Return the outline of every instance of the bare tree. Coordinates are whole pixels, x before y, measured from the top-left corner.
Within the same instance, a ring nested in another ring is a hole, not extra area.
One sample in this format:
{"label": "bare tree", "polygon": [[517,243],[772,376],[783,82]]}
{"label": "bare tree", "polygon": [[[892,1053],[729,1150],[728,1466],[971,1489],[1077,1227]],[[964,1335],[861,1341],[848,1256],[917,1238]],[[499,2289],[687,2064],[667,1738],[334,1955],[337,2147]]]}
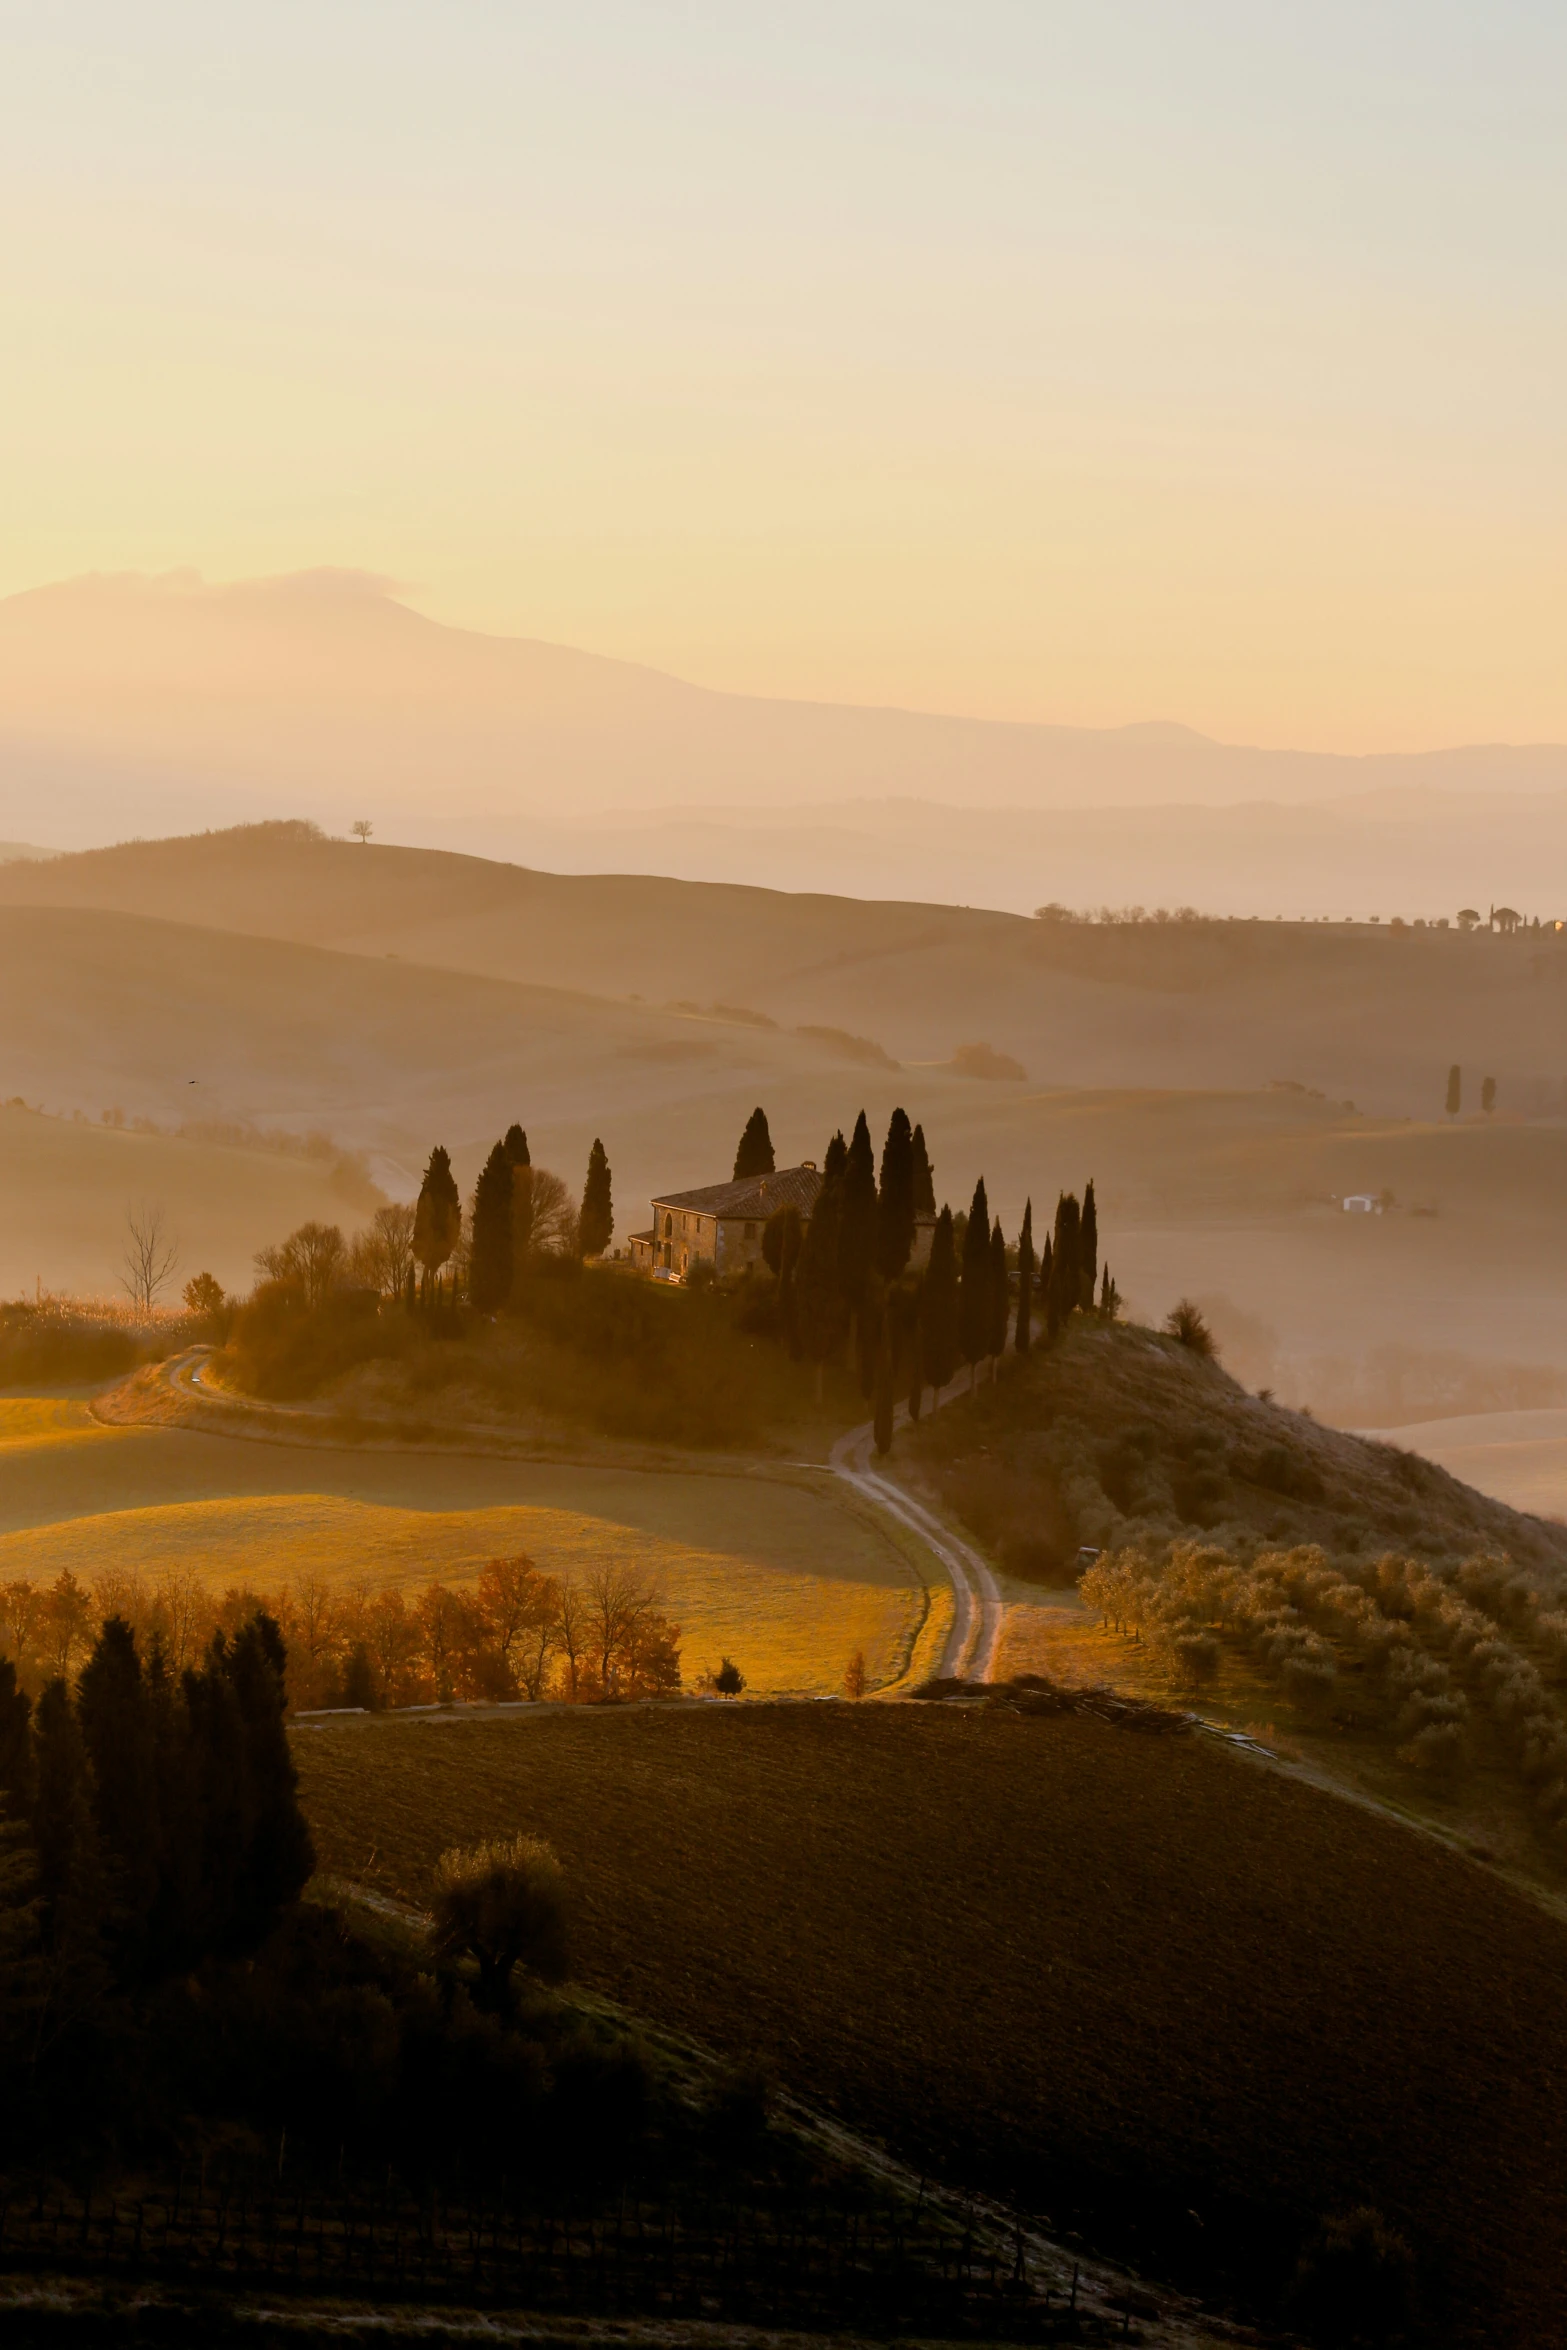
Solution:
{"label": "bare tree", "polygon": [[367,819],[357,819],[352,822],[350,829],[352,836],[362,844],[367,845],[373,832],[373,823]]}
{"label": "bare tree", "polygon": [[347,1254],[342,1234],[338,1226],[325,1226],[313,1220],[301,1226],[283,1242],[257,1252],[255,1260],[258,1271],[269,1280],[298,1288],[311,1310],[321,1305],[340,1280]]}
{"label": "bare tree", "polygon": [[121,1282],[138,1314],[149,1314],[178,1264],[178,1243],[169,1233],[162,1203],[145,1201],[127,1211],[125,1243],[122,1258]]}
{"label": "bare tree", "polygon": [[537,1253],[565,1256],[575,1255],[578,1249],[579,1225],[577,1210],[563,1180],[547,1168],[536,1167],[531,1170],[532,1222],[529,1246]]}
{"label": "bare tree", "polygon": [[349,1262],[355,1279],[395,1300],[403,1294],[414,1263],[413,1242],[415,1211],[412,1203],[390,1203],[377,1209],[371,1223],[354,1238]]}
{"label": "bare tree", "polygon": [[657,1610],[660,1594],[657,1587],[624,1561],[608,1560],[590,1570],[586,1587],[587,1630],[597,1662],[600,1694],[607,1697],[614,1693],[619,1680],[621,1665],[635,1645],[640,1626]]}

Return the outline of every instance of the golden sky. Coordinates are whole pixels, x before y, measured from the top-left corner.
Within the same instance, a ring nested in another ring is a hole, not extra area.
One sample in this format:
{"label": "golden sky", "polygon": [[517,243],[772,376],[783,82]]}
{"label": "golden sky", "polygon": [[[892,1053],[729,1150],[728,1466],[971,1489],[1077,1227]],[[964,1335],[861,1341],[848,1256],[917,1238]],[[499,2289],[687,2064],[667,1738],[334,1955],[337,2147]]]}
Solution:
{"label": "golden sky", "polygon": [[0,4],[0,594],[92,569],[196,568],[217,579],[340,564],[392,575],[434,616],[647,661],[715,686],[1086,724],[1174,718],[1230,739],[1356,749],[1567,737],[1567,142],[1567,12],[1542,6],[981,0],[546,6],[270,0],[267,8]]}

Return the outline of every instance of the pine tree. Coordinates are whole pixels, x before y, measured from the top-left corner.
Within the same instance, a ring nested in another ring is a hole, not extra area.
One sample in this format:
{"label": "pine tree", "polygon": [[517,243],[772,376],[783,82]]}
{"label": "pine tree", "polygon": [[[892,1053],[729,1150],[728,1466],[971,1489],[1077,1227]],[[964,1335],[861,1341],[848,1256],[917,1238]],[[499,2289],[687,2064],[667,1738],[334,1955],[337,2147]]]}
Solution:
{"label": "pine tree", "polygon": [[977,1182],[963,1238],[959,1323],[960,1350],[963,1358],[972,1368],[989,1351],[991,1260],[990,1242],[991,1224],[983,1176]]}
{"label": "pine tree", "polygon": [[951,1208],[943,1207],[936,1223],[921,1296],[921,1358],[926,1380],[940,1392],[953,1378],[959,1357],[959,1283]]}
{"label": "pine tree", "polygon": [[1051,1285],[1048,1306],[1049,1329],[1052,1338],[1063,1328],[1079,1305],[1081,1296],[1079,1264],[1080,1210],[1075,1194],[1064,1193],[1059,1196],[1053,1239]]}
{"label": "pine tree", "polygon": [[584,1257],[600,1257],[608,1246],[613,1230],[613,1216],[610,1167],[601,1140],[595,1137],[590,1153],[579,1221],[579,1249]]}
{"label": "pine tree", "polygon": [[765,1112],[759,1105],[751,1113],[738,1143],[732,1176],[736,1180],[749,1179],[771,1174],[775,1171],[775,1156]]}
{"label": "pine tree", "polygon": [[471,1208],[469,1275],[469,1295],[476,1312],[493,1315],[510,1297],[513,1277],[513,1166],[503,1141],[497,1143],[490,1153],[476,1183]]}
{"label": "pine tree", "polygon": [[1082,1205],[1078,1238],[1079,1302],[1085,1310],[1093,1309],[1098,1271],[1098,1246],[1097,1215],[1094,1184],[1091,1177],[1086,1185]]}
{"label": "pine tree", "polygon": [[843,1183],[841,1177],[824,1183],[804,1233],[793,1281],[795,1318],[800,1344],[817,1371],[817,1399],[821,1399],[823,1365],[841,1351],[847,1325],[840,1272]]}
{"label": "pine tree", "polygon": [[845,1305],[851,1315],[860,1316],[875,1261],[877,1233],[877,1202],[875,1157],[864,1110],[857,1118],[844,1166],[840,1230],[840,1278]]}
{"label": "pine tree", "polygon": [[922,1124],[915,1124],[911,1141],[913,1202],[916,1216],[924,1215],[934,1217],[936,1212],[932,1166],[928,1156]]}
{"label": "pine tree", "polygon": [[992,1231],[990,1249],[990,1286],[989,1301],[990,1315],[988,1352],[994,1363],[1004,1354],[1009,1310],[1009,1292],[1006,1247],[1002,1225],[998,1216]]}
{"label": "pine tree", "polygon": [[896,1108],[892,1114],[882,1155],[877,1210],[876,1264],[884,1280],[897,1281],[908,1264],[915,1237],[915,1162],[911,1129],[904,1109]]}
{"label": "pine tree", "polygon": [[424,1175],[416,1207],[413,1252],[424,1272],[425,1295],[455,1250],[461,1229],[461,1200],[445,1148],[437,1145],[433,1150]]}
{"label": "pine tree", "polygon": [[1020,1357],[1028,1355],[1031,1348],[1032,1294],[1035,1270],[1030,1199],[1026,1203],[1019,1243],[1019,1292],[1014,1339],[1015,1351]]}
{"label": "pine tree", "polygon": [[1446,1097],[1446,1112],[1448,1116],[1456,1116],[1461,1108],[1462,1092],[1461,1065],[1453,1064],[1450,1069],[1447,1082]]}
{"label": "pine tree", "polygon": [[889,1316],[884,1316],[876,1362],[874,1384],[873,1436],[877,1453],[884,1455],[890,1451],[893,1439],[895,1367],[894,1350]]}

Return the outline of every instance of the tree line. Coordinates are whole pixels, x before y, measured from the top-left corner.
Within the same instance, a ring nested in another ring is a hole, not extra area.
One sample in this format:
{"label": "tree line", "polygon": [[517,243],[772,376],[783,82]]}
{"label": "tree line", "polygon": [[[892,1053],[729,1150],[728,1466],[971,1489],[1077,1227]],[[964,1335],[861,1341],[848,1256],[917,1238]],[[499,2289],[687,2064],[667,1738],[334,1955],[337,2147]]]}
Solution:
{"label": "tree line", "polygon": [[[1051,1230],[1036,1255],[1030,1198],[1015,1249],[1009,1248],[999,1217],[992,1219],[983,1176],[966,1211],[936,1210],[934,1176],[923,1130],[899,1107],[892,1112],[878,1167],[865,1114],[861,1110],[849,1141],[835,1131],[823,1157],[821,1190],[808,1220],[790,1205],[778,1209],[763,1227],[762,1255],[776,1278],[780,1328],[791,1353],[822,1369],[848,1355],[873,1406],[875,1441],[882,1452],[891,1444],[896,1399],[906,1395],[911,1418],[919,1420],[926,1388],[944,1389],[965,1363],[974,1379],[1011,1345],[1027,1355],[1037,1332],[1052,1344],[1075,1313],[1096,1310],[1113,1317],[1120,1299],[1107,1265],[1101,1267],[1094,1184],[1059,1197]],[[765,1115],[759,1107],[748,1122],[736,1156],[736,1177],[773,1172],[773,1153]],[[920,1218],[935,1219],[924,1267],[911,1265]]]}
{"label": "tree line", "polygon": [[125,1622],[140,1647],[177,1678],[217,1643],[238,1640],[246,1624],[263,1616],[278,1628],[287,1656],[285,1692],[289,1710],[342,1706],[372,1708],[463,1701],[611,1701],[679,1694],[681,1629],[664,1612],[658,1585],[625,1560],[602,1559],[579,1578],[548,1574],[523,1554],[489,1561],[474,1582],[451,1587],[435,1579],[417,1591],[301,1575],[271,1593],[235,1588],[216,1594],[188,1569],[149,1579],[111,1571],[86,1584],[66,1569],[50,1585],[17,1578],[0,1586],[0,1671],[28,1698],[57,1682],[70,1686],[106,1617]]}

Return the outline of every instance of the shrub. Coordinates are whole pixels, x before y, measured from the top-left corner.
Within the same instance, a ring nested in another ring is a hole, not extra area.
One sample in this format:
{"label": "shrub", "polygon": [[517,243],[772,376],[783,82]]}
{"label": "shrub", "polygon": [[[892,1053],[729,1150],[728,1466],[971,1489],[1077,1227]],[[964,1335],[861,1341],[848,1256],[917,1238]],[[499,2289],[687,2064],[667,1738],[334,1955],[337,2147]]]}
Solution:
{"label": "shrub", "polygon": [[544,1983],[562,1982],[568,1971],[562,1872],[552,1848],[540,1840],[520,1835],[445,1852],[436,1865],[432,1942],[438,1957],[473,1959],[478,1969],[477,2005],[495,2010],[509,2002],[513,1970],[521,1963]]}
{"label": "shrub", "polygon": [[737,1696],[742,1693],[746,1685],[745,1676],[734,1662],[725,1655],[712,1679],[712,1686],[717,1693],[727,1696]]}
{"label": "shrub", "polygon": [[1170,1311],[1165,1320],[1165,1331],[1185,1348],[1204,1359],[1213,1359],[1217,1353],[1216,1343],[1210,1328],[1200,1310],[1192,1300],[1182,1298]]}

